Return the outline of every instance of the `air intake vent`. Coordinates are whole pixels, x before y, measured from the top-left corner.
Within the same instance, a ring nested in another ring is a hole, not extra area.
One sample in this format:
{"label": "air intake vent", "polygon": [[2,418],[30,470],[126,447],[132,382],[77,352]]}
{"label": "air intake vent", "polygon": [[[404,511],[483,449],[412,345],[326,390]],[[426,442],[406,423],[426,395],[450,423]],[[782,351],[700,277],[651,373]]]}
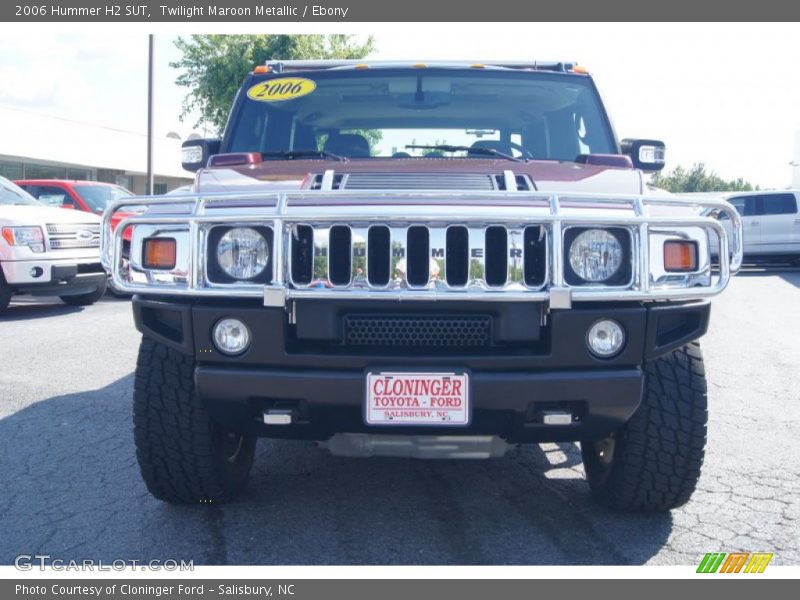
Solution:
{"label": "air intake vent", "polygon": [[436,173],[426,174],[367,173],[354,173],[346,176],[343,186],[344,189],[353,190],[444,190],[449,191],[480,190],[491,191],[496,189],[493,176],[481,174]]}
{"label": "air intake vent", "polygon": [[491,319],[487,316],[422,316],[406,317],[390,315],[347,315],[345,319],[346,342],[348,346],[368,347],[453,348],[472,348],[485,347],[491,345]]}
{"label": "air intake vent", "polygon": [[[529,178],[525,175],[515,175],[516,187],[516,191],[529,191],[534,189]],[[504,175],[495,175],[494,179],[498,190],[506,191],[506,184]]]}
{"label": "air intake vent", "polygon": [[[310,190],[321,190],[322,188],[323,174],[318,174],[313,176],[311,183],[309,187]],[[331,190],[337,190],[341,188],[344,178],[344,174],[334,174],[332,182]]]}

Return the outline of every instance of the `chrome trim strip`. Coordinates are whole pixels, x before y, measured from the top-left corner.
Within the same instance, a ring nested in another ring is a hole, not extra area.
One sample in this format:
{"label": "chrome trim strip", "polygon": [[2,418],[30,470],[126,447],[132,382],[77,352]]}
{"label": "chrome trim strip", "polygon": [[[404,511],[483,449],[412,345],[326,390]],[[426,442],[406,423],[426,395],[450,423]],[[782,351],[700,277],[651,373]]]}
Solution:
{"label": "chrome trim strip", "polygon": [[335,173],[333,169],[326,169],[323,174],[320,186],[320,190],[324,192],[332,191],[333,187]]}
{"label": "chrome trim strip", "polygon": [[330,228],[321,228],[313,227],[313,247],[313,258],[312,279],[308,287],[314,287],[316,284],[331,287],[329,271],[329,240]]}
{"label": "chrome trim strip", "polygon": [[516,287],[521,285],[526,287],[524,280],[525,251],[524,236],[524,227],[513,227],[511,228],[506,228],[507,234],[507,249],[508,253],[507,262],[507,285],[512,285]]}
{"label": "chrome trim strip", "polygon": [[407,286],[406,268],[407,260],[407,227],[390,227],[390,277],[389,288],[403,287]]}
{"label": "chrome trim strip", "polygon": [[488,289],[485,280],[485,260],[486,238],[486,227],[468,227],[468,257],[469,263],[467,283],[466,288],[475,288]]}
{"label": "chrome trim strip", "polygon": [[368,237],[368,227],[351,227],[351,274],[350,287],[362,287],[369,286],[368,279],[368,254],[369,250]]}
{"label": "chrome trim strip", "polygon": [[447,251],[446,234],[448,226],[429,228],[429,248],[431,260],[431,270],[430,279],[434,281],[435,285],[447,288],[448,286],[446,275],[446,257]]}

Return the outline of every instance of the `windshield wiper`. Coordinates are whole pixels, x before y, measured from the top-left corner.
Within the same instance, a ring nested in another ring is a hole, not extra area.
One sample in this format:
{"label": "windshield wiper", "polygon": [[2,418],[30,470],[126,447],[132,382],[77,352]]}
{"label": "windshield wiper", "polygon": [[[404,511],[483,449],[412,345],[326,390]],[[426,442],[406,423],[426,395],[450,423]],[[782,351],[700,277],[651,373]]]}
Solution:
{"label": "windshield wiper", "polygon": [[294,159],[311,157],[324,158],[333,160],[346,162],[349,158],[323,150],[290,150],[288,151],[270,152],[262,153],[262,157],[269,158],[277,158]]}
{"label": "windshield wiper", "polygon": [[492,148],[451,145],[406,145],[405,149],[415,149],[438,150],[446,152],[450,152],[465,151],[469,153],[489,155],[517,162],[525,162],[521,159]]}

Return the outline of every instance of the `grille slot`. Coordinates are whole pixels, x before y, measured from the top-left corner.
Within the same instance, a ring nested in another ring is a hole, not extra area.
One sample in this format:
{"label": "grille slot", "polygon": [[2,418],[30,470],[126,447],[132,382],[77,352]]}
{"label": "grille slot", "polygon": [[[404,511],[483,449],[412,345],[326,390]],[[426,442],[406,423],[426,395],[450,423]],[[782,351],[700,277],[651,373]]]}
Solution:
{"label": "grille slot", "polygon": [[546,280],[547,272],[547,257],[546,234],[544,228],[540,226],[530,226],[525,229],[524,234],[524,281],[527,286],[536,288],[543,286]]}
{"label": "grille slot", "polygon": [[330,228],[329,272],[330,280],[333,285],[344,286],[350,282],[351,278],[351,243],[352,237],[350,227],[343,225],[337,225]]}
{"label": "grille slot", "polygon": [[374,226],[369,228],[368,236],[367,270],[368,276],[368,280],[371,285],[381,287],[388,285],[391,275],[390,270],[391,252],[390,231],[388,227],[384,226]]}
{"label": "grille slot", "polygon": [[407,280],[410,286],[421,287],[427,285],[431,273],[429,236],[427,227],[421,226],[413,226],[408,229],[407,238],[408,249],[407,252]]}
{"label": "grille slot", "polygon": [[486,253],[485,275],[487,284],[491,286],[501,286],[506,283],[508,266],[508,245],[506,228],[501,226],[491,226],[486,229]]}
{"label": "grille slot", "polygon": [[314,249],[313,246],[313,228],[307,225],[297,225],[292,232],[293,237],[292,244],[292,280],[296,283],[304,285],[310,284],[313,278]]}
{"label": "grille slot", "polygon": [[469,270],[469,233],[467,228],[463,226],[454,226],[447,229],[446,240],[446,279],[448,284],[455,287],[461,287],[467,285]]}
{"label": "grille slot", "polygon": [[345,320],[345,341],[348,346],[359,347],[453,348],[479,348],[491,345],[491,320],[489,316],[422,316],[358,315],[346,315]]}

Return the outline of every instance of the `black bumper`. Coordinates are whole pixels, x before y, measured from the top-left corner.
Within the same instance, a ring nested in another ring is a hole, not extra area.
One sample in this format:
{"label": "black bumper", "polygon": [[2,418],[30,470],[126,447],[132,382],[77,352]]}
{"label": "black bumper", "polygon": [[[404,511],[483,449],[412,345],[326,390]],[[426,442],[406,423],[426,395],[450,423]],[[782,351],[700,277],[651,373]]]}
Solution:
{"label": "black bumper", "polygon": [[[217,420],[230,428],[270,437],[323,440],[338,432],[364,432],[393,434],[462,435],[469,434],[500,435],[510,442],[559,441],[600,438],[617,428],[631,416],[641,401],[643,382],[641,364],[705,334],[710,311],[708,303],[646,305],[578,305],[569,310],[553,311],[543,320],[540,305],[496,305],[480,308],[493,319],[491,341],[486,347],[458,349],[426,348],[409,349],[349,347],[340,324],[348,313],[431,314],[446,311],[448,315],[474,313],[474,304],[455,305],[398,304],[318,302],[295,310],[295,324],[284,309],[267,308],[246,302],[180,302],[134,297],[133,306],[137,328],[148,336],[196,359],[195,380],[197,391]],[[470,375],[472,418],[469,427],[370,427],[364,423],[365,375],[368,370],[424,370],[432,368],[466,370]],[[603,360],[594,357],[586,348],[585,334],[592,323],[601,318],[615,318],[627,332],[627,343],[618,356]],[[217,352],[211,342],[211,328],[223,316],[244,320],[253,336],[247,353],[232,359]],[[291,425],[264,425],[262,415],[269,409],[289,410],[293,416]],[[549,411],[567,411],[574,417],[571,425],[544,425],[542,415]]]}

